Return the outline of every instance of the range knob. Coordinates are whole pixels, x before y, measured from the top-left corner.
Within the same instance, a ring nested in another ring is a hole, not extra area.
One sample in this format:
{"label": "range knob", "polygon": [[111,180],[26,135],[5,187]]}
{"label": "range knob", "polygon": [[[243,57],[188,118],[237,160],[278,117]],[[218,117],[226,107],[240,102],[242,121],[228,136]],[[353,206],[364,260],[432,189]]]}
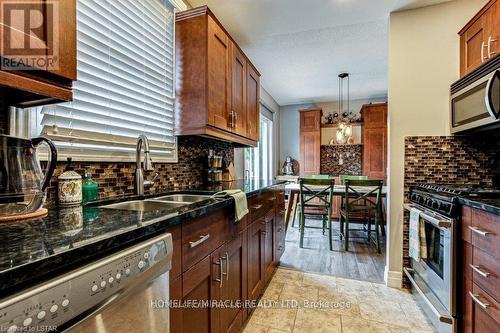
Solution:
{"label": "range knob", "polygon": [[12,333],[16,332],[18,328],[17,325],[13,325],[9,327],[7,331],[8,333]]}
{"label": "range knob", "polygon": [[62,302],[62,305],[64,308],[68,306],[70,302],[68,299],[64,299]]}
{"label": "range knob", "polygon": [[103,289],[106,285],[106,281],[102,280],[104,281],[101,281],[100,285]]}
{"label": "range knob", "polygon": [[127,276],[130,275],[130,271],[131,272],[129,268],[128,267],[125,271],[125,273]]}
{"label": "range knob", "polygon": [[140,262],[139,260],[138,267],[140,269],[144,268],[145,264],[145,262],[141,260]]}
{"label": "range knob", "polygon": [[114,282],[114,278],[113,277],[109,277],[108,281],[110,284]]}
{"label": "range knob", "polygon": [[120,280],[121,278],[121,273],[118,272],[115,277],[116,277],[116,280]]}
{"label": "range knob", "polygon": [[98,287],[95,283],[91,288],[92,292],[96,292],[98,289]]}
{"label": "range knob", "polygon": [[51,306],[50,311],[51,313],[55,313],[58,309],[58,305],[55,304]]}

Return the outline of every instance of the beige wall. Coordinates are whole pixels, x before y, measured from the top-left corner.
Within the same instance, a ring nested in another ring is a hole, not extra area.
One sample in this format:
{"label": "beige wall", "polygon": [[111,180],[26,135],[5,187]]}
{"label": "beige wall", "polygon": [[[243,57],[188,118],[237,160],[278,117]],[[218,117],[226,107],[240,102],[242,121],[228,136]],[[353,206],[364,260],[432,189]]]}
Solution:
{"label": "beige wall", "polygon": [[457,33],[476,12],[485,4],[488,0],[456,0],[444,4],[400,12],[392,13],[390,17],[389,48],[389,89],[388,93],[389,125],[389,178],[390,194],[389,198],[390,216],[388,247],[389,251],[388,262],[388,284],[397,286],[401,278],[402,262],[402,239],[404,160],[404,137],[419,135],[449,135],[449,85],[459,78],[459,39]]}

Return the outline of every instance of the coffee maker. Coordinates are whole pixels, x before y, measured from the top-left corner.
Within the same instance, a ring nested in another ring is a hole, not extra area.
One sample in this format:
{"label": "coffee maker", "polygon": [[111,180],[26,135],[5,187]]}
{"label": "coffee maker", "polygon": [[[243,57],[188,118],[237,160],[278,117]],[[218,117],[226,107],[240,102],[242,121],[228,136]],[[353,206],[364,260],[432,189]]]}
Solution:
{"label": "coffee maker", "polygon": [[285,161],[284,166],[283,164],[282,171],[283,175],[294,175],[293,161],[292,157],[288,156]]}

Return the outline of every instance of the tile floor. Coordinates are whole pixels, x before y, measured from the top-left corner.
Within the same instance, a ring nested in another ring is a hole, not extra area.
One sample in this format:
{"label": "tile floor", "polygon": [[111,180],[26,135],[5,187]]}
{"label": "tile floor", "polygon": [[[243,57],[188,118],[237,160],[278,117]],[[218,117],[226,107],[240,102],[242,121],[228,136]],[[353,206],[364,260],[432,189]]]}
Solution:
{"label": "tile floor", "polygon": [[286,332],[297,333],[318,333],[322,332],[337,333],[430,333],[435,331],[408,292],[393,289],[381,284],[312,273],[306,273],[279,267],[267,288],[262,298],[262,305],[269,308],[260,307],[255,310],[245,328],[244,333],[282,333]]}

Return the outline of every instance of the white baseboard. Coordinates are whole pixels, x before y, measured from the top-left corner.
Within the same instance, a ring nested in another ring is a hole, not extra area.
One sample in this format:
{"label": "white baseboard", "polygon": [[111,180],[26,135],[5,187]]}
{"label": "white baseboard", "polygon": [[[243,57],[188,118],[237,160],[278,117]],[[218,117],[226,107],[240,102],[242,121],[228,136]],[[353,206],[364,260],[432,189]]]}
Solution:
{"label": "white baseboard", "polygon": [[400,271],[389,271],[386,265],[384,272],[384,278],[387,286],[390,287],[394,288],[401,289],[402,285],[402,272]]}

